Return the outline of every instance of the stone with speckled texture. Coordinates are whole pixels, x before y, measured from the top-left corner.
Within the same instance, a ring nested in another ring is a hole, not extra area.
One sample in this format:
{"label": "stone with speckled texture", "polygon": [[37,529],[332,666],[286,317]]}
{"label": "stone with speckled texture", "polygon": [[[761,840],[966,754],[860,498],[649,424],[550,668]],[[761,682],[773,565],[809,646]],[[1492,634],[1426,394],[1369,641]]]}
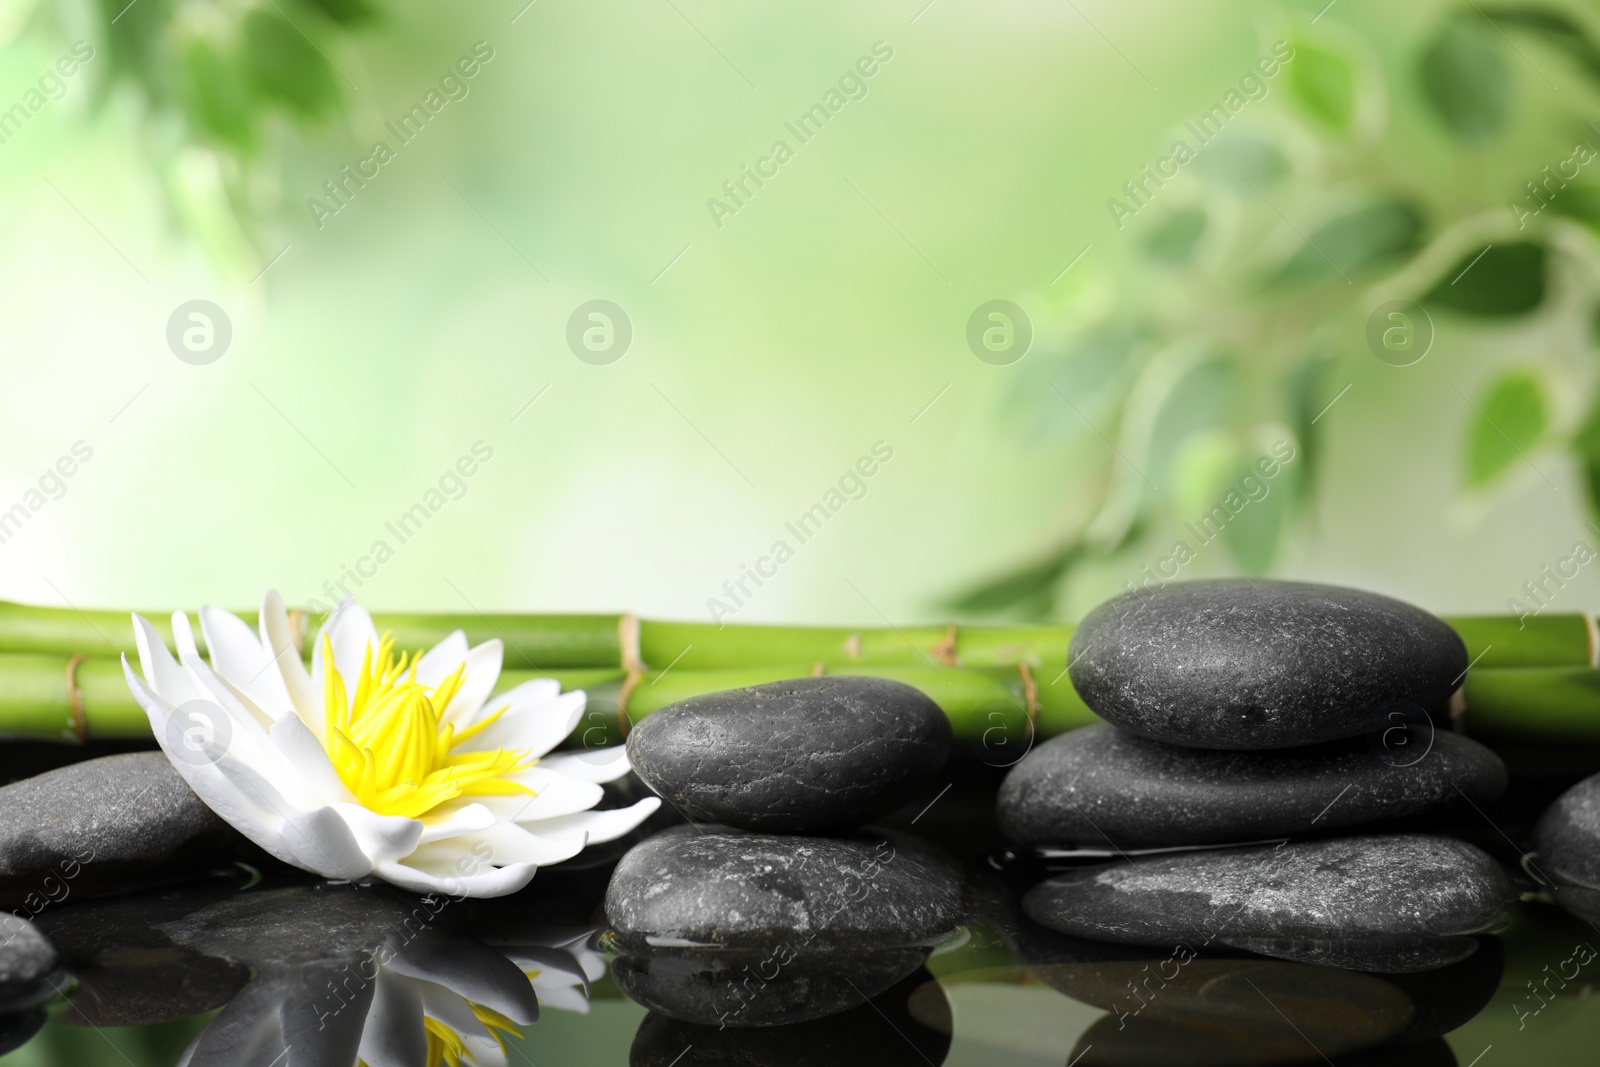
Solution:
{"label": "stone with speckled texture", "polygon": [[785,942],[798,950],[823,951],[931,945],[953,932],[962,920],[962,875],[954,861],[923,843],[897,833],[864,832],[837,838],[703,831],[695,826],[667,830],[631,849],[617,865],[606,893],[605,910],[613,942],[621,949],[693,945],[753,949]]}
{"label": "stone with speckled texture", "polygon": [[52,998],[66,983],[59,953],[50,940],[25,918],[10,914],[0,915],[0,1012],[8,1013],[34,1007]]}
{"label": "stone with speckled texture", "polygon": [[1360,738],[1295,749],[1256,752],[1197,749],[1165,744],[1103,724],[1073,730],[1034,749],[1008,774],[999,791],[997,814],[1006,838],[1023,845],[1127,849],[1178,845],[1235,843],[1312,834],[1388,820],[1421,816],[1496,803],[1506,788],[1507,773],[1503,762],[1492,750],[1463,736],[1439,731],[1424,756],[1404,766],[1386,760]]}
{"label": "stone with speckled texture", "polygon": [[921,691],[899,682],[871,677],[833,676],[783,681],[694,697],[663,708],[644,719],[627,737],[628,754],[637,775],[688,817],[751,830],[786,832],[824,832],[866,823],[909,802],[942,766],[950,746],[951,726],[943,711]]}
{"label": "stone with speckled texture", "polygon": [[1477,947],[1471,935],[1495,926],[1516,894],[1504,872],[1492,858],[1473,845],[1449,838],[1416,834],[1393,834],[1141,857],[1059,874],[1028,891],[1023,908],[1035,921],[1067,934],[1140,945],[1222,945],[1298,961],[1395,972],[1429,969],[1467,958]]}
{"label": "stone with speckled texture", "polygon": [[1097,607],[1076,627],[1069,651],[1070,676],[1077,693],[1103,719],[1147,737],[1192,747],[1243,750],[1295,747],[1359,735],[1370,730],[1388,705],[1401,701],[1433,712],[1447,699],[1468,667],[1465,645],[1450,626],[1429,613],[1398,600],[1355,589],[1295,582],[1229,580],[1176,583],[1120,596]]}
{"label": "stone with speckled texture", "polygon": [[109,756],[66,766],[0,788],[0,907],[38,910],[46,904],[132,888],[141,883],[179,878],[199,867],[221,864],[243,839],[200,799],[159,751]]}
{"label": "stone with speckled texture", "polygon": [[1559,884],[1600,890],[1600,773],[1581,781],[1566,791],[1540,816],[1535,829],[1537,855],[1536,866],[1540,873]]}

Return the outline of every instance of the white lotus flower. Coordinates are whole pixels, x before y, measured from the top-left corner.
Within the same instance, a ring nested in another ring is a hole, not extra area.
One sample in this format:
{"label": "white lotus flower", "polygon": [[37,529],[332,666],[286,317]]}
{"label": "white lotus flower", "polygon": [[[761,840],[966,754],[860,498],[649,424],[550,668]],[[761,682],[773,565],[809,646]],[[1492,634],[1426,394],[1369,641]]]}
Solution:
{"label": "white lotus flower", "polygon": [[459,630],[422,655],[396,657],[392,641],[378,635],[368,612],[348,600],[329,617],[318,638],[309,673],[295,648],[287,613],[276,591],[267,591],[260,615],[260,637],[232,613],[205,606],[198,614],[212,662],[201,659],[186,614],[173,614],[176,661],[147,619],[133,617],[142,678],[122,659],[128,684],[175,769],[216,813],[276,858],[334,880],[377,877],[414,892],[486,897],[511,893],[526,885],[538,867],[569,859],[589,844],[612,840],[634,829],[660,805],[653,797],[621,810],[591,811],[603,794],[600,786],[630,769],[622,746],[579,754],[546,755],[578,724],[586,702],[582,691],[562,693],[554,679],[528,681],[490,701],[502,664],[502,644],[496,639],[471,648]]}

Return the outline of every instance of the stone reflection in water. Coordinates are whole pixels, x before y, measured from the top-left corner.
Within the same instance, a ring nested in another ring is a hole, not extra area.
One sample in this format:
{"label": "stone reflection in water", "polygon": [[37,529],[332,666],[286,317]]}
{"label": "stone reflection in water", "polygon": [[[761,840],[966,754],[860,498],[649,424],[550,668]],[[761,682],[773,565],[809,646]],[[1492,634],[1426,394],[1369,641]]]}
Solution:
{"label": "stone reflection in water", "polygon": [[1228,946],[1305,962],[1367,970],[1420,971],[1462,960],[1476,949],[1474,935],[1499,925],[1516,893],[1498,863],[1473,845],[1446,837],[1417,834],[1390,834],[1138,857],[1128,861],[1078,869],[1050,878],[1027,893],[1022,905],[1032,919],[1065,933],[1125,943],[1164,946],[1187,940],[1197,946]]}
{"label": "stone reflection in water", "polygon": [[[886,1064],[926,1064],[936,1067],[944,1062],[951,1044],[951,1012],[939,986],[925,970],[919,969],[870,999],[857,995],[851,1005],[826,1018],[780,1026],[725,1028],[702,1026],[652,1012],[641,1024],[631,1050],[630,1067],[852,1067],[879,1067]],[[916,1000],[914,1013],[909,1007],[913,996]]]}
{"label": "stone reflection in water", "polygon": [[706,949],[660,949],[648,955],[621,956],[612,963],[613,980],[629,998],[655,1012],[685,1022],[721,1028],[767,1027],[815,1020],[845,1011],[880,993],[921,967],[928,951],[918,948],[886,949],[852,954],[835,951],[791,953],[781,950],[759,952]]}
{"label": "stone reflection in water", "polygon": [[48,933],[56,940],[80,986],[64,1019],[84,1025],[122,1025],[182,1018],[221,1006],[222,1010],[185,1053],[179,1067],[253,1067],[292,1062],[408,1067],[456,1062],[464,1056],[481,1067],[508,1064],[503,1038],[538,1018],[540,997],[558,1007],[575,1007],[604,965],[583,947],[593,929],[526,930],[494,949],[459,928],[467,913],[446,897],[414,898],[380,888],[319,884],[243,892],[206,891],[120,898],[48,912]]}
{"label": "stone reflection in water", "polygon": [[1171,1067],[1332,1061],[1336,1063],[1453,1063],[1440,1037],[1464,1024],[1489,1004],[1504,970],[1503,948],[1495,937],[1479,937],[1477,950],[1460,963],[1422,973],[1369,973],[1233,954],[1201,953],[1183,944],[1169,952],[1076,939],[1030,925],[1018,933],[1018,946],[1034,976],[1071,997],[1110,1013],[1087,1030],[1066,1060],[1088,1065],[1166,1064]]}

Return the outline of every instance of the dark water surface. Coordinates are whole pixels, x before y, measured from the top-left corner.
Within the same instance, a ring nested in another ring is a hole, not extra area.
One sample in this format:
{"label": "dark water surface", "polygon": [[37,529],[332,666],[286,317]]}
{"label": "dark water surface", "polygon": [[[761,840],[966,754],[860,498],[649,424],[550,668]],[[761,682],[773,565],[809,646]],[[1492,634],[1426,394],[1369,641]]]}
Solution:
{"label": "dark water surface", "polygon": [[669,825],[665,816],[633,838],[545,871],[521,895],[492,901],[421,899],[378,887],[314,882],[287,871],[229,867],[202,881],[93,900],[69,899],[34,918],[67,960],[51,1003],[0,1019],[0,1064],[20,1065],[252,1065],[592,1064],[691,1067],[695,1064],[1180,1065],[1282,1064],[1559,1065],[1600,1061],[1600,929],[1556,907],[1520,866],[1526,828],[1558,791],[1599,765],[1593,752],[1507,752],[1514,783],[1506,802],[1474,823],[1444,828],[1492,852],[1524,891],[1504,928],[1479,936],[1470,957],[1435,970],[1396,974],[1322,967],[1205,947],[1202,935],[1169,949],[1121,946],[1058,935],[1023,918],[1017,900],[1048,871],[1038,860],[999,849],[991,809],[1000,769],[959,767],[948,784],[886,821],[959,859],[965,879],[965,919],[954,935],[932,945],[806,940],[776,930],[770,944],[736,952],[681,944],[617,946],[606,934],[602,903],[613,866],[629,846]]}

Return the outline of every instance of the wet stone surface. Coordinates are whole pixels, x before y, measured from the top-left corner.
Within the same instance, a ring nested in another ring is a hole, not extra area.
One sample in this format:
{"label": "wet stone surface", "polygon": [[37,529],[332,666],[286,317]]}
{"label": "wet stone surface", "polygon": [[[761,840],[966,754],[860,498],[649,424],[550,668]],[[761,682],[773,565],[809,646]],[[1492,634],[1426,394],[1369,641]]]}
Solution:
{"label": "wet stone surface", "polygon": [[1412,834],[1394,834],[1142,857],[1058,874],[1030,890],[1022,902],[1027,915],[1041,924],[1076,936],[1145,945],[1227,946],[1298,961],[1367,970],[1412,971],[1439,967],[1469,957],[1477,947],[1470,935],[1495,926],[1516,894],[1499,864],[1476,847],[1449,838]]}
{"label": "wet stone surface", "polygon": [[161,752],[109,756],[64,767],[0,788],[0,907],[35,912],[70,895],[81,897],[126,890],[137,885],[180,878],[201,868],[218,865],[244,840],[196,796]]}
{"label": "wet stone surface", "polygon": [[1538,853],[1537,866],[1544,875],[1562,884],[1589,889],[1600,889],[1600,774],[1585,779],[1568,789],[1540,817],[1535,830],[1535,846]]}
{"label": "wet stone surface", "polygon": [[909,802],[941,767],[950,747],[951,730],[947,716],[924,693],[902,683],[869,677],[837,676],[793,680],[698,696],[648,715],[628,736],[628,754],[638,776],[689,817],[746,829],[785,832],[827,831],[863,824]]}
{"label": "wet stone surface", "polygon": [[962,921],[962,875],[956,863],[927,845],[900,834],[863,832],[843,838],[767,835],[683,827],[664,832],[632,849],[618,865],[606,893],[605,910],[612,940],[618,947],[715,946],[727,948],[759,948],[787,944],[800,951],[931,945],[953,932]]}
{"label": "wet stone surface", "polygon": [[1456,734],[1439,732],[1426,755],[1403,767],[1382,758],[1361,738],[1304,748],[1259,752],[1192,749],[1151,740],[1108,725],[1095,725],[1057,737],[1036,748],[1010,772],[1000,790],[997,809],[1001,830],[1010,841],[1025,845],[1127,849],[1176,845],[1236,843],[1305,835],[1389,820],[1439,814],[1496,803],[1506,788],[1506,769],[1500,758],[1485,746]]}
{"label": "wet stone surface", "polygon": [[39,929],[21,916],[0,914],[0,1013],[9,1013],[36,1006],[50,999],[64,983],[65,975],[60,971],[61,960],[57,949]]}
{"label": "wet stone surface", "polygon": [[1180,583],[1116,598],[1093,610],[1075,629],[1069,653],[1071,682],[1088,705],[1107,721],[1147,737],[1193,747],[1246,750],[1294,747],[1365,734],[1384,718],[1383,710],[1396,703],[1431,711],[1442,706],[1468,665],[1465,646],[1448,624],[1418,608],[1390,598],[1358,590],[1294,582],[1217,580]]}

